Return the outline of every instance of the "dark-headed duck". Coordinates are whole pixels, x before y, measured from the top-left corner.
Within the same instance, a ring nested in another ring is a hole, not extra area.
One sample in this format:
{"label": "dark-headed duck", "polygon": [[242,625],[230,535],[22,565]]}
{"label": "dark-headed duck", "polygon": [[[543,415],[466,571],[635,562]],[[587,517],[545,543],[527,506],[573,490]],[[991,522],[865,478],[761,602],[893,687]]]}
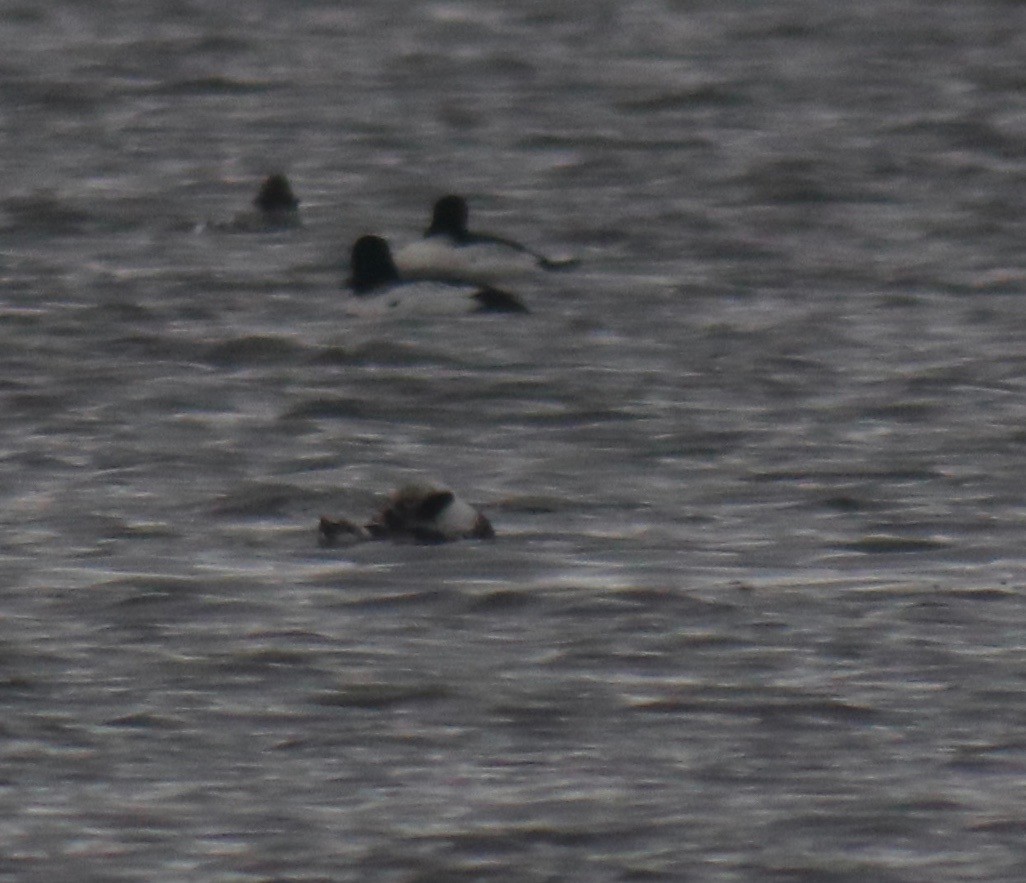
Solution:
{"label": "dark-headed duck", "polygon": [[470,231],[468,227],[469,211],[466,200],[459,195],[447,195],[437,200],[434,206],[431,222],[421,239],[402,248],[396,253],[396,264],[405,278],[440,279],[484,283],[532,275],[539,270],[559,270],[575,266],[579,262],[571,257],[551,258],[513,240],[488,233]]}
{"label": "dark-headed duck", "polygon": [[220,232],[257,233],[280,231],[302,226],[299,210],[299,201],[294,194],[286,176],[282,174],[272,174],[265,178],[257,194],[252,200],[252,209],[236,214],[230,221],[210,224],[211,228]]}
{"label": "dark-headed duck", "polygon": [[319,536],[322,545],[335,545],[342,541],[390,540],[394,541],[433,544],[463,539],[492,539],[495,535],[491,523],[478,509],[459,499],[447,488],[431,483],[420,482],[406,485],[391,493],[387,504],[366,524],[360,525],[343,518],[320,517]]}
{"label": "dark-headed duck", "polygon": [[408,280],[400,274],[387,242],[379,236],[366,235],[359,238],[352,247],[349,278],[346,285],[354,296],[350,306],[352,312],[361,315],[377,315],[382,313],[424,315],[438,314],[442,315],[475,312],[527,313],[527,308],[515,295],[490,286],[472,285],[456,282],[436,282]]}

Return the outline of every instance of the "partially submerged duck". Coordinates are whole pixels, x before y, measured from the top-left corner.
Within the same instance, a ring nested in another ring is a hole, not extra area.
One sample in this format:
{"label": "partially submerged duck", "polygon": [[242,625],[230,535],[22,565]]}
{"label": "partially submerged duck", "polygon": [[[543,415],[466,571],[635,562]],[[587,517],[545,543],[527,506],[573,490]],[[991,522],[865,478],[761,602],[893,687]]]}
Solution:
{"label": "partially submerged duck", "polygon": [[387,242],[379,236],[367,235],[359,238],[352,246],[350,272],[347,286],[354,296],[354,312],[365,314],[388,312],[423,314],[448,314],[473,312],[528,313],[528,308],[514,295],[488,285],[470,285],[458,282],[435,282],[410,280],[401,275]]}
{"label": "partially submerged duck", "polygon": [[576,266],[578,260],[569,257],[551,258],[514,240],[483,232],[473,232],[468,229],[469,211],[466,199],[457,195],[447,195],[437,200],[433,209],[432,220],[422,239],[406,246],[397,252],[396,260],[399,270],[405,278],[448,279],[475,282],[488,282],[515,276],[530,275],[539,270],[559,270]]}
{"label": "partially submerged duck", "polygon": [[286,176],[282,174],[272,174],[265,178],[256,196],[252,202],[252,209],[236,214],[230,221],[211,224],[212,229],[222,232],[274,232],[302,226],[299,210],[300,203],[294,193]]}
{"label": "partially submerged duck", "polygon": [[295,197],[290,184],[286,176],[282,174],[274,174],[269,176],[264,180],[258,193],[252,203],[268,220],[275,220],[283,222],[298,221],[299,200]]}
{"label": "partially submerged duck", "polygon": [[431,483],[412,483],[392,492],[386,505],[366,524],[360,525],[347,519],[322,516],[319,523],[319,538],[322,545],[331,546],[344,542],[379,540],[433,544],[448,542],[460,539],[492,539],[495,535],[491,523],[478,509],[459,499],[447,488]]}

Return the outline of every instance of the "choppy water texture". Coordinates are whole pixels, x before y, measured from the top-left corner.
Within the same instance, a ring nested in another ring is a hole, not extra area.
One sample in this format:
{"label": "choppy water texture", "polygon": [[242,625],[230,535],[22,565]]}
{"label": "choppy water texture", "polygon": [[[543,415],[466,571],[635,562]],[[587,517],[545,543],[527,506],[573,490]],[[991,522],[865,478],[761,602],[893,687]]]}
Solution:
{"label": "choppy water texture", "polygon": [[[21,2],[2,2],[0,261],[0,880],[131,881],[1020,881],[1026,878],[1026,644],[1023,639],[1026,428],[1026,88],[1024,6],[1011,2],[477,2]],[[425,228],[432,199],[449,190],[468,196],[474,225],[582,258],[581,268],[519,289],[531,316],[349,320],[340,287],[350,242],[369,231],[407,242]],[[501,536],[495,543],[319,549],[314,524],[322,512],[367,517],[389,488],[418,475],[447,482],[487,512]],[[304,229],[266,236],[196,231],[247,206],[263,174],[286,171],[303,203]]]}

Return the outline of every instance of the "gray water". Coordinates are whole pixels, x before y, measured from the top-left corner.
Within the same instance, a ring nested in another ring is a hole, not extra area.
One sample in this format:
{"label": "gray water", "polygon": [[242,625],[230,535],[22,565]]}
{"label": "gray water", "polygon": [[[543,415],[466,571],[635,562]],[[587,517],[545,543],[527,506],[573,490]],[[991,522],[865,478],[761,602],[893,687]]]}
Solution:
{"label": "gray water", "polygon": [[[1026,269],[1026,8],[1015,2],[683,2],[219,2],[21,2],[0,4],[0,121],[5,173],[0,206],[0,879],[34,881],[1020,881],[1026,878],[1025,519]],[[477,226],[581,258],[581,268],[518,288],[531,316],[350,320],[341,287],[350,243],[369,231],[407,242],[423,229],[434,197],[465,193]],[[320,549],[314,531],[320,513],[370,516],[389,489],[419,475],[446,482],[486,511],[500,535],[494,543]],[[198,228],[246,207],[264,173],[286,171],[303,203],[304,229],[271,235],[228,235]]]}

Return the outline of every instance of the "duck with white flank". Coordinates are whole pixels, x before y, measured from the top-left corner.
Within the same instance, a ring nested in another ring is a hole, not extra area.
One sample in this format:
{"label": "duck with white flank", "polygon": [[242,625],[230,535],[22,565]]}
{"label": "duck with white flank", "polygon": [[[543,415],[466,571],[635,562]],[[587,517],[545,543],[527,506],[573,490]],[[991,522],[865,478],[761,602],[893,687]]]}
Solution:
{"label": "duck with white flank", "polygon": [[451,490],[435,484],[422,482],[407,485],[393,492],[387,505],[364,526],[342,518],[336,519],[322,516],[319,523],[319,537],[322,545],[331,546],[343,541],[353,542],[373,540],[435,544],[462,539],[493,539],[495,534],[489,520],[476,508],[457,498]]}
{"label": "duck with white flank", "polygon": [[516,241],[487,233],[469,231],[468,226],[469,211],[465,198],[455,195],[446,195],[435,202],[431,223],[422,239],[406,246],[397,252],[396,263],[405,278],[448,279],[485,283],[513,277],[532,275],[539,270],[560,270],[575,266],[578,262],[574,257],[550,258]]}
{"label": "duck with white flank", "polygon": [[387,242],[379,236],[366,235],[359,238],[352,247],[350,273],[347,286],[354,296],[350,303],[351,312],[358,315],[380,315],[384,313],[392,315],[447,315],[472,312],[528,313],[526,306],[514,295],[490,286],[472,285],[452,281],[446,282],[416,281],[407,279],[400,274]]}

